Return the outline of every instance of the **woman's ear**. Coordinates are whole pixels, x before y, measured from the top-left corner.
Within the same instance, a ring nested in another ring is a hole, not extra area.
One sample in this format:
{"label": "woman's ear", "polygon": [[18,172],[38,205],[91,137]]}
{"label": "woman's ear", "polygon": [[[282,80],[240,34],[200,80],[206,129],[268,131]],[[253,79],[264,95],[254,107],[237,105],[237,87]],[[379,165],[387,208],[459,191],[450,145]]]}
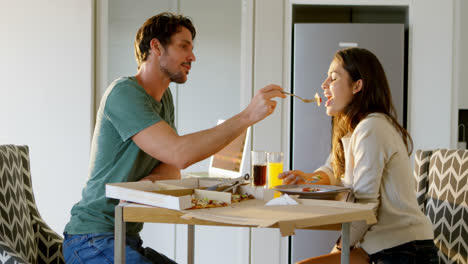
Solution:
{"label": "woman's ear", "polygon": [[354,84],[353,91],[352,90],[353,94],[359,93],[357,92],[361,91],[363,84],[363,83],[362,79],[357,80]]}

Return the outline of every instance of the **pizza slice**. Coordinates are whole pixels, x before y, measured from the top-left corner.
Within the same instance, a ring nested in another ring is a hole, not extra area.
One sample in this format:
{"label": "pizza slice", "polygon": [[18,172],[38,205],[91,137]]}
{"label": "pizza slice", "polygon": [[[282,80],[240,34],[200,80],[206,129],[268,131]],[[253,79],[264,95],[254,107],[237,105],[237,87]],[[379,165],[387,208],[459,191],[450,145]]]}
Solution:
{"label": "pizza slice", "polygon": [[[211,208],[224,207],[229,205],[225,202],[204,198],[200,199],[194,196],[192,196],[192,207],[188,208],[189,209],[200,209]],[[253,195],[249,194],[232,194],[231,199],[231,203],[238,203],[242,201],[254,199],[256,198]]]}
{"label": "pizza slice", "polygon": [[237,203],[243,201],[252,199],[256,199],[255,198],[253,195],[249,194],[232,194],[231,202],[233,203]]}
{"label": "pizza slice", "polygon": [[200,199],[197,198],[192,196],[192,207],[187,209],[202,209],[209,208],[224,207],[228,205],[226,202],[219,201],[206,198]]}
{"label": "pizza slice", "polygon": [[310,187],[306,187],[301,190],[304,192],[317,192],[321,190],[322,189]]}
{"label": "pizza slice", "polygon": [[315,96],[316,101],[318,106],[320,106],[322,102],[322,100],[318,93],[316,93]]}

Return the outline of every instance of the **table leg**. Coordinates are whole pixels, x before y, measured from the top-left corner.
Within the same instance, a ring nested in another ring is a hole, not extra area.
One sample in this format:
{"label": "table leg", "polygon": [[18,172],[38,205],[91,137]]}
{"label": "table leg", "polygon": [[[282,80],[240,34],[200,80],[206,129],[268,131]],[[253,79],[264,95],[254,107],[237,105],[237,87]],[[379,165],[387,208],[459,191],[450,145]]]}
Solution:
{"label": "table leg", "polygon": [[341,236],[342,234],[341,241],[341,264],[349,264],[350,260],[350,227],[351,223],[347,222],[349,223],[342,223],[342,227]]}
{"label": "table leg", "polygon": [[187,234],[187,264],[193,264],[194,262],[194,246],[195,232],[194,225],[188,225]]}
{"label": "table leg", "polygon": [[115,207],[115,227],[114,234],[115,238],[114,253],[114,263],[117,264],[125,264],[125,244],[126,228],[125,223],[123,220],[123,208],[120,204]]}

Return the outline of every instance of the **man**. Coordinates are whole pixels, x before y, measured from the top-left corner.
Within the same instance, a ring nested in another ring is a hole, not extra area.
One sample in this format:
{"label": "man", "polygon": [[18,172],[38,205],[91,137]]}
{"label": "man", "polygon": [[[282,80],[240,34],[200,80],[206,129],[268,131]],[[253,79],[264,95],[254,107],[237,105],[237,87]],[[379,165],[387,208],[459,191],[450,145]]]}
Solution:
{"label": "man", "polygon": [[[195,59],[193,52],[193,42],[196,32],[189,18],[168,13],[162,13],[147,20],[137,33],[135,44],[135,53],[138,64],[137,76],[120,78],[111,84],[104,95],[97,114],[97,120],[93,138],[88,181],[82,193],[82,200],[75,204],[71,212],[71,219],[65,228],[63,252],[67,263],[113,263],[114,251],[114,209],[118,201],[105,198],[105,183],[147,180],[180,179],[180,169],[207,158],[222,149],[249,127],[272,113],[277,103],[271,99],[275,97],[284,97],[279,86],[269,85],[258,91],[245,110],[214,128],[182,136],[177,135],[174,124],[174,107],[171,94],[168,88],[170,82],[184,83]],[[176,263],[150,248],[142,248],[142,242],[138,234],[142,228],[142,223],[127,223],[126,258],[127,263]]]}

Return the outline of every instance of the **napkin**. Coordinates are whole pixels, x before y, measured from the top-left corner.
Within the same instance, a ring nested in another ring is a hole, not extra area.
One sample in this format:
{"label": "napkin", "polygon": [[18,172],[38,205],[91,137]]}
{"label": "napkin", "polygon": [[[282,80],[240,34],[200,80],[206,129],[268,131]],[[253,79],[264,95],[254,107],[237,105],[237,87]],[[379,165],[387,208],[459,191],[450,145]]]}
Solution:
{"label": "napkin", "polygon": [[285,194],[277,198],[271,200],[266,203],[265,205],[269,206],[272,205],[295,205],[299,204],[298,202],[287,194]]}

